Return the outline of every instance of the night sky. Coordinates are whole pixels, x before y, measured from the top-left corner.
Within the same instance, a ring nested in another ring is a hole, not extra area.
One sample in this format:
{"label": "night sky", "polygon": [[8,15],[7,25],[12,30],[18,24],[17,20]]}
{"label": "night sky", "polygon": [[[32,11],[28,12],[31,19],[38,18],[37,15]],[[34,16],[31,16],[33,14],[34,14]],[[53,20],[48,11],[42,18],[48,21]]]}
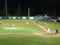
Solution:
{"label": "night sky", "polygon": [[[53,13],[54,8],[55,10],[56,8],[56,13],[60,13],[60,0],[7,0],[7,6],[9,15],[10,14],[15,15],[16,11],[18,7],[18,5],[19,3],[21,8],[22,14],[23,16],[25,14],[25,15],[28,13],[27,10],[29,6],[31,10],[31,15],[35,15],[42,14],[45,12],[49,12],[50,9]],[[5,0],[0,0],[0,16],[3,11],[5,6]],[[24,14],[23,14],[23,13],[24,13]]]}

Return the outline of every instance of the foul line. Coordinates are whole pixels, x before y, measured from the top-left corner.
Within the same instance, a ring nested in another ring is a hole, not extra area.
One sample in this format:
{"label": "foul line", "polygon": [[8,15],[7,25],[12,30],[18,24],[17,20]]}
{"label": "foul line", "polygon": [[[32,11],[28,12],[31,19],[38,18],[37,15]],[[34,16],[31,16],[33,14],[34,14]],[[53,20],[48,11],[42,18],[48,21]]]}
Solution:
{"label": "foul line", "polygon": [[35,25],[41,29],[46,32],[47,30],[47,29],[40,25],[36,23],[34,23]]}

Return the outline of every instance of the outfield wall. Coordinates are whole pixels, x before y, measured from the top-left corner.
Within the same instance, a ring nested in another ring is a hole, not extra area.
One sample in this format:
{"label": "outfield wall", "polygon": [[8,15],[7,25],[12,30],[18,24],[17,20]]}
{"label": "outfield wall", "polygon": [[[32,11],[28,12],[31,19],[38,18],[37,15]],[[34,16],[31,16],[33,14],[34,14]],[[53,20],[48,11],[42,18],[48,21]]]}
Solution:
{"label": "outfield wall", "polygon": [[[27,16],[21,16],[23,17],[19,16],[11,16],[7,17],[3,16],[4,17],[0,16],[0,19],[27,19]],[[34,19],[34,17],[32,16],[30,17],[28,18],[30,19]]]}

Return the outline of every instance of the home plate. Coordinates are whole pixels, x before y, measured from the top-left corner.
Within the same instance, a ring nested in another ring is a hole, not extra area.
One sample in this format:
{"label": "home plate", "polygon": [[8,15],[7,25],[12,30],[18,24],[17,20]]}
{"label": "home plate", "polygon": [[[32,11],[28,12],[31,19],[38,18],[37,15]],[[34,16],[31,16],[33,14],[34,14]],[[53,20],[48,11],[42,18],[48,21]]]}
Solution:
{"label": "home plate", "polygon": [[2,29],[4,29],[8,30],[6,29],[11,30],[16,30],[20,28],[14,27],[5,27]]}

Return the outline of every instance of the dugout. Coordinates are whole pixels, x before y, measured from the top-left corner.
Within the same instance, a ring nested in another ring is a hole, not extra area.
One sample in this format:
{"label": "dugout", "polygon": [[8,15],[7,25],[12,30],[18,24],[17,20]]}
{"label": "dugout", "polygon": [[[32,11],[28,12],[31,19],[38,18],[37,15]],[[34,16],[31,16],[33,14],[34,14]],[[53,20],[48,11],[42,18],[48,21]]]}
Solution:
{"label": "dugout", "polygon": [[2,18],[2,16],[0,16],[0,21]]}

